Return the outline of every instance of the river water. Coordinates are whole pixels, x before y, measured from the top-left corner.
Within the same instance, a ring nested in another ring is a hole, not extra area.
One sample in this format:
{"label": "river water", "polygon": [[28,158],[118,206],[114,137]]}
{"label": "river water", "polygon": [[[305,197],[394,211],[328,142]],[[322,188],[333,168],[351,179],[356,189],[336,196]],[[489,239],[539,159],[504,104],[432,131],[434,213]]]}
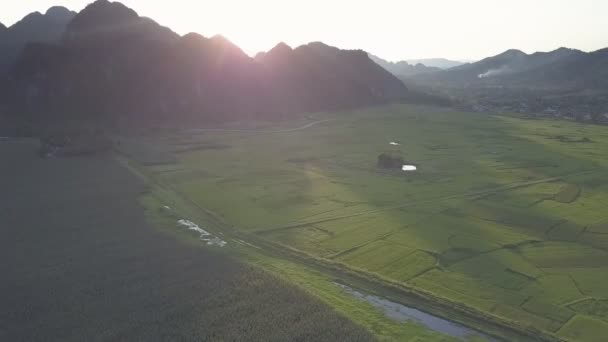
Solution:
{"label": "river water", "polygon": [[404,322],[408,321],[420,324],[432,330],[458,339],[467,340],[474,337],[483,340],[496,342],[496,339],[468,327],[421,311],[374,295],[366,294],[339,283],[334,283],[347,293],[361,300],[366,302],[383,312],[384,315],[395,321]]}

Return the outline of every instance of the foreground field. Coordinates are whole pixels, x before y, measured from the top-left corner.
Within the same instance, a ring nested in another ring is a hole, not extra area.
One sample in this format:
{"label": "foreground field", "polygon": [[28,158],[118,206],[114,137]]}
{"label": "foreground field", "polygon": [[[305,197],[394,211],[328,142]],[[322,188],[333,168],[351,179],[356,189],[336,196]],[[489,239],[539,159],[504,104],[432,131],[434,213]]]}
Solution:
{"label": "foreground field", "polygon": [[0,142],[0,235],[0,271],[3,277],[0,283],[0,341],[294,341],[317,340],[369,341],[374,339],[367,330],[354,324],[320,301],[275,276],[236,261],[224,254],[180,243],[158,232],[145,220],[155,215],[143,211],[138,202],[139,196],[148,194],[148,188],[111,156],[61,159],[40,159],[36,153],[37,144],[28,141]]}
{"label": "foreground field", "polygon": [[[187,131],[144,139],[140,144],[157,147],[153,158],[132,152],[156,180],[202,208],[211,211],[235,231],[362,274],[366,274],[481,313],[491,320],[498,320],[531,332],[537,331],[572,341],[593,341],[608,334],[608,264],[606,260],[608,245],[608,129],[558,121],[536,121],[409,106],[392,106],[353,112],[328,114],[296,122],[280,127],[266,127],[252,131],[228,130]],[[408,163],[418,166],[418,172],[379,171],[376,166],[377,156],[384,152],[401,153]],[[308,126],[303,125],[323,119],[331,120]]]}

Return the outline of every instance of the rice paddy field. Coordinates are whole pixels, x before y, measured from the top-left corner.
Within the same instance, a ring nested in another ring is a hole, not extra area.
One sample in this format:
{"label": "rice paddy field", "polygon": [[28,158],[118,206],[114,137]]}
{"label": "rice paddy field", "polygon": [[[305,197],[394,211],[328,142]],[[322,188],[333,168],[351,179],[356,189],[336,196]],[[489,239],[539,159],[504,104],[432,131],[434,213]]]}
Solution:
{"label": "rice paddy field", "polygon": [[[608,332],[608,128],[564,121],[538,120],[458,112],[454,110],[402,105],[345,112],[317,114],[290,122],[247,129],[186,130],[142,138],[137,144],[156,147],[154,162],[141,163],[154,180],[216,216],[230,230],[248,238],[284,248],[323,262],[409,289],[521,329],[568,341],[603,341]],[[412,172],[380,170],[377,166],[378,155],[386,153],[401,154],[407,164],[418,168]]]}

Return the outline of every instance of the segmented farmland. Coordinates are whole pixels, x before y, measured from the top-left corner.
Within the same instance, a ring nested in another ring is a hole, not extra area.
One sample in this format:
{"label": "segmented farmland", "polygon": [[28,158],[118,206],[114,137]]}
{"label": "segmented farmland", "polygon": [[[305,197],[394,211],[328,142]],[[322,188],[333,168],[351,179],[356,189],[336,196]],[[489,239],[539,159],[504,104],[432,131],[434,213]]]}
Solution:
{"label": "segmented farmland", "polygon": [[[594,341],[594,337],[608,335],[608,210],[608,131],[605,127],[550,120],[531,120],[510,116],[497,116],[418,106],[392,106],[318,116],[331,119],[303,130],[285,131],[281,129],[208,131],[186,130],[150,139],[171,157],[172,163],[145,166],[152,177],[188,200],[218,216],[246,242],[261,241],[329,265],[397,287],[511,327],[530,336],[573,341]],[[393,156],[416,169],[384,169],[377,163],[381,155]],[[193,148],[197,146],[222,146],[218,148]]]}

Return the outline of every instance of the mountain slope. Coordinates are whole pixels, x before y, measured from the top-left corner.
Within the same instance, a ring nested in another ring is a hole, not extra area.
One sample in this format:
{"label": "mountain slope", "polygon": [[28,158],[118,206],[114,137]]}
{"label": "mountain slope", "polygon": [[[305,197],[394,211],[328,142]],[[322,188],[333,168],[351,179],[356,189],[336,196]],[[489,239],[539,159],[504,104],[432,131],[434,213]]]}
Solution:
{"label": "mountain slope", "polygon": [[534,86],[543,87],[555,87],[555,86],[577,90],[589,89],[600,89],[604,90],[608,89],[608,49],[603,49],[589,53],[585,53],[577,50],[562,49],[553,52],[530,55],[530,59],[529,68],[513,75],[505,75],[505,81],[517,85],[529,84]]}
{"label": "mountain slope", "polygon": [[28,15],[21,20],[10,27],[4,30],[0,27],[0,72],[6,71],[15,60],[23,48],[28,43],[57,43],[62,36],[69,21],[77,14],[63,7],[52,7],[44,14],[35,12]]}
{"label": "mountain slope", "polygon": [[549,52],[538,52],[530,55],[518,50],[509,50],[496,56],[490,57],[477,62],[464,65],[429,75],[421,75],[417,80],[435,82],[449,86],[499,86],[544,88],[551,89],[557,88],[572,89],[595,87],[601,84],[607,84],[602,77],[608,69],[608,58],[600,51],[588,53],[573,49],[562,48]]}
{"label": "mountain slope", "polygon": [[315,42],[292,49],[284,44],[279,44],[265,55],[257,60],[261,65],[264,76],[272,92],[279,92],[283,94],[278,100],[278,105],[286,109],[292,106],[304,108],[308,111],[380,103],[397,99],[406,91],[402,83],[389,73],[371,61],[365,52],[357,50],[353,51],[341,50],[319,42]]}
{"label": "mountain slope", "polygon": [[442,69],[447,69],[459,66],[465,64],[464,62],[456,61],[443,58],[429,58],[425,59],[410,59],[406,60],[407,63],[415,65],[420,64],[424,65],[428,67],[432,67]]}
{"label": "mountain slope", "polygon": [[31,120],[56,120],[60,118],[83,118],[116,122],[128,122],[140,124],[163,122],[222,121],[256,117],[276,118],[293,113],[385,103],[402,99],[408,90],[401,81],[371,61],[365,52],[340,50],[321,43],[313,43],[293,49],[283,44],[255,59],[250,58],[239,48],[221,36],[207,38],[197,34],[191,34],[181,37],[150,19],[144,18],[120,3],[100,0],[88,6],[69,23],[59,45],[32,44],[27,47],[13,70],[9,97],[17,112],[28,113]]}
{"label": "mountain slope", "polygon": [[472,63],[434,73],[414,75],[406,80],[419,89],[441,96],[446,96],[456,101],[465,108],[483,112],[515,112],[535,116],[551,116],[561,118],[565,117],[575,120],[598,123],[605,122],[604,115],[608,106],[608,48],[588,53],[572,49],[560,48],[553,51],[528,54],[518,50],[509,50],[501,54]]}
{"label": "mountain slope", "polygon": [[144,17],[140,17],[135,11],[119,2],[111,2],[107,0],[98,0],[88,6],[75,17],[67,26],[64,37],[66,42],[73,43],[75,42],[82,43],[88,40],[94,40],[96,45],[100,45],[100,40],[116,39],[129,40],[173,40],[180,37],[169,29],[161,26],[152,20]]}
{"label": "mountain slope", "polygon": [[406,61],[392,62],[387,61],[379,57],[370,54],[369,57],[376,63],[394,75],[398,77],[406,77],[421,74],[429,73],[441,70],[440,68],[432,67],[427,66],[420,63],[411,64]]}

